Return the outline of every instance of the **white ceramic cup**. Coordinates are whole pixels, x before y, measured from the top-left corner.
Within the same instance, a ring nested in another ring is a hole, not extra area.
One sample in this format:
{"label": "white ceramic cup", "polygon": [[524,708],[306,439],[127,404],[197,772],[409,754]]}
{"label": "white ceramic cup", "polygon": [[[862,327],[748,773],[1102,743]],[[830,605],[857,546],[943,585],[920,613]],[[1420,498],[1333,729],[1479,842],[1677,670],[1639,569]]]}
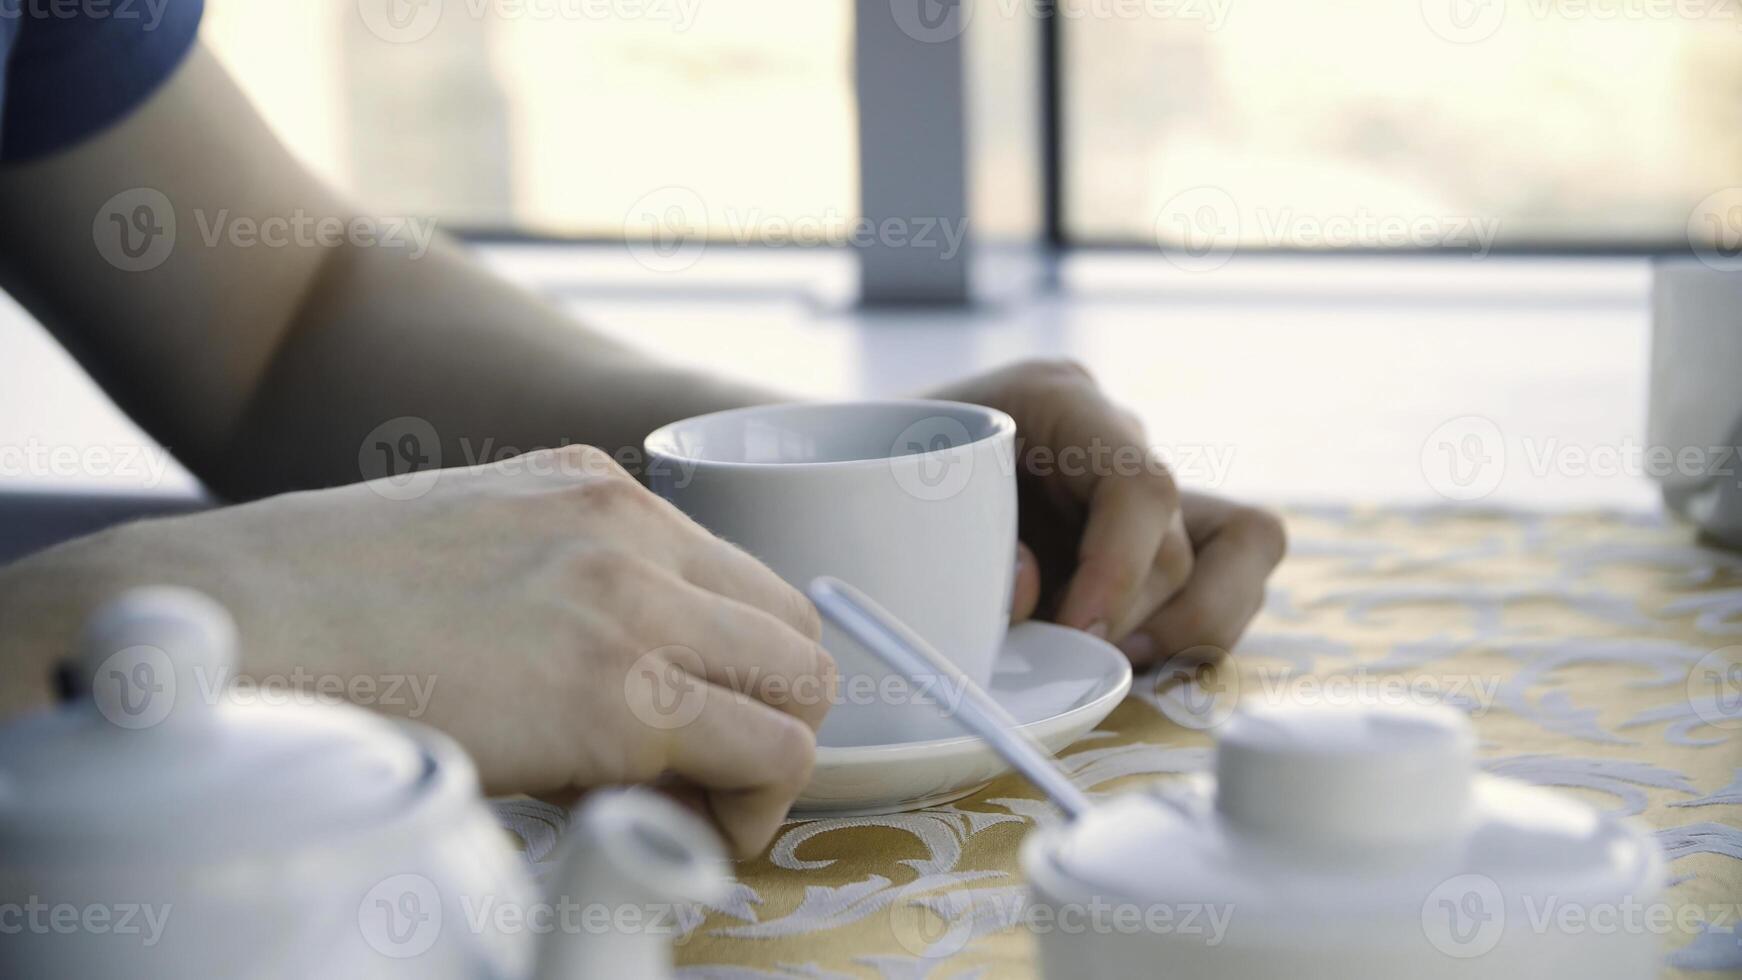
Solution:
{"label": "white ceramic cup", "polygon": [[1730,547],[1742,546],[1742,390],[1742,272],[1715,269],[1694,258],[1659,258],[1653,265],[1653,325],[1648,446],[1667,452],[1675,462],[1650,473],[1661,485],[1666,504]]}
{"label": "white ceramic cup", "polygon": [[[857,586],[921,634],[977,683],[986,685],[1006,630],[1015,569],[1017,514],[1014,468],[1015,426],[1010,417],[996,410],[956,402],[907,400],[769,405],[710,414],[667,425],[646,437],[648,485],[712,532],[748,551],[801,591],[817,575],[830,574]],[[907,685],[846,636],[826,625],[822,642],[836,659],[841,682],[818,742],[831,746],[865,746],[960,735],[962,730],[939,709],[951,698],[947,689],[923,690]]]}

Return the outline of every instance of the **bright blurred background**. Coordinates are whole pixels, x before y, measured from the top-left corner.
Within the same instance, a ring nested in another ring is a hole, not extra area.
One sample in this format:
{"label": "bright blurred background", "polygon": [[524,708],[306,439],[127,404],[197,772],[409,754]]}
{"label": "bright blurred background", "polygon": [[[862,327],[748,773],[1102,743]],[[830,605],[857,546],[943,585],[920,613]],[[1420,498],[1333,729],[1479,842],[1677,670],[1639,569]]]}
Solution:
{"label": "bright blurred background", "polygon": [[[1492,222],[1501,248],[1640,248],[1684,241],[1695,206],[1742,171],[1742,8],[1720,0],[1062,0],[1058,19],[1062,233],[1070,242],[1140,244],[1192,229],[1170,227],[1168,201],[1208,184],[1232,198],[1242,246],[1318,248],[1309,229],[1359,215],[1439,222],[1402,247],[1465,245],[1454,225],[1477,216]],[[742,239],[768,217],[810,219],[841,230],[859,213],[850,0],[524,0],[449,0],[438,25],[416,44],[384,41],[358,15],[358,0],[209,0],[206,36],[285,140],[318,171],[380,211],[441,216],[451,227],[597,240],[622,238],[633,203],[655,187],[688,186],[713,203],[714,239]],[[1036,105],[1038,0],[961,0],[967,10],[973,217],[981,237],[1022,239],[1039,231]],[[1358,229],[1329,244],[1399,247]],[[1742,209],[1720,215],[1742,234]]]}
{"label": "bright blurred background", "polygon": [[[1658,490],[1640,475],[1527,464],[1545,446],[1580,452],[1624,451],[1645,439],[1654,256],[1742,269],[1742,10],[1733,0],[1062,0],[1055,17],[1037,0],[210,0],[203,34],[291,149],[371,213],[435,217],[499,272],[559,302],[581,322],[670,359],[814,397],[903,394],[1022,357],[1069,356],[1084,361],[1178,461],[1208,452],[1237,458],[1208,488],[1268,501],[1448,501],[1429,469],[1447,426],[1496,425],[1515,461],[1482,504],[1653,508]],[[961,4],[967,226],[978,243],[975,302],[959,309],[864,309],[855,248],[758,248],[796,224],[841,244],[861,219],[861,167],[897,165],[934,147],[937,129],[888,147],[860,147],[859,25],[941,10]],[[152,446],[20,310],[0,346],[0,446]],[[706,203],[680,231],[708,235],[692,262],[654,263],[636,243],[672,232],[645,203],[674,188]],[[194,478],[173,465],[164,477],[0,473],[0,482],[197,494]],[[995,267],[1007,252],[1039,261]]]}

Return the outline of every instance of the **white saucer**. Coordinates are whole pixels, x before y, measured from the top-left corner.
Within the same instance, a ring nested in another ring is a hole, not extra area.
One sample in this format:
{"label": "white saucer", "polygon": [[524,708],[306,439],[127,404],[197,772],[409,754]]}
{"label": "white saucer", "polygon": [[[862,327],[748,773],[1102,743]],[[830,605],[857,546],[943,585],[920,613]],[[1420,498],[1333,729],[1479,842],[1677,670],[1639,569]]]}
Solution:
{"label": "white saucer", "polygon": [[[995,664],[989,692],[1027,732],[1056,754],[1107,717],[1129,691],[1133,676],[1128,659],[1113,645],[1082,632],[1048,623],[1028,622],[1010,630]],[[980,738],[965,734],[959,737],[871,746],[818,746],[814,775],[792,809],[794,819],[867,816],[912,810],[949,802],[973,793],[1009,768]]]}

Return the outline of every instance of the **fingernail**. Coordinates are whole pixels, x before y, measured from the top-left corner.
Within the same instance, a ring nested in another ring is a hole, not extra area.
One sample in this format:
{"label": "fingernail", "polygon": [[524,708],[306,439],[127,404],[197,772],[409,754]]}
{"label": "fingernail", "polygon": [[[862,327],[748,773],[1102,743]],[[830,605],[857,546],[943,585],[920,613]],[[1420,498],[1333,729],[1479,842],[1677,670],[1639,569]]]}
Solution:
{"label": "fingernail", "polygon": [[1120,650],[1133,662],[1142,663],[1149,661],[1153,657],[1156,647],[1154,640],[1147,633],[1137,632],[1126,637],[1118,645]]}
{"label": "fingernail", "polygon": [[1106,639],[1109,631],[1107,622],[1104,620],[1097,620],[1087,628],[1086,632],[1099,639]]}

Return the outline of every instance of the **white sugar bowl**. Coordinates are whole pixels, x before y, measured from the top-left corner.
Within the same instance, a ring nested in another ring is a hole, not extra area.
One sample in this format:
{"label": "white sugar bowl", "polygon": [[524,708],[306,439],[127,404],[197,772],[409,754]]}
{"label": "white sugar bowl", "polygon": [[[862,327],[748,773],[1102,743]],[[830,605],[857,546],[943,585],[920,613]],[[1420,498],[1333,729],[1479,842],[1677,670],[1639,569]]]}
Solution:
{"label": "white sugar bowl", "polygon": [[1663,859],[1648,833],[1559,793],[1477,773],[1469,720],[1452,709],[1276,707],[1243,707],[1229,719],[1219,736],[1215,777],[1113,799],[1072,822],[1045,827],[1025,841],[1022,861],[1034,894],[1033,925],[1046,977],[1056,980],[1138,977],[1317,980],[1372,978],[1424,980],[1647,980],[1659,972],[1659,945],[1642,912],[1663,888]]}

